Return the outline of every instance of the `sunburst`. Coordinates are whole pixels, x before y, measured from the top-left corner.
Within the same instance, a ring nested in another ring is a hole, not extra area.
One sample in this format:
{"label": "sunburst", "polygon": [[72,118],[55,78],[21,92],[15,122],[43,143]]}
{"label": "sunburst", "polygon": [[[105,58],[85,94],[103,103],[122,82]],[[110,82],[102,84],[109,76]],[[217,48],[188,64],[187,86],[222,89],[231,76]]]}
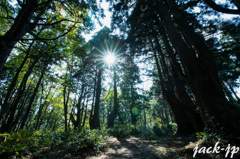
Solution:
{"label": "sunburst", "polygon": [[95,47],[95,48],[99,54],[97,55],[96,53],[96,57],[99,57],[95,59],[101,66],[105,66],[103,65],[110,67],[108,68],[116,67],[117,63],[117,62],[119,59],[121,55],[125,53],[125,52],[126,51],[122,52],[121,53],[123,45],[119,47],[119,45],[120,41],[116,42],[118,43],[113,44],[113,42],[109,44],[109,43],[105,45],[105,47],[102,45],[101,44],[99,49],[99,47]]}
{"label": "sunburst", "polygon": [[110,66],[114,65],[116,59],[114,53],[109,52],[105,55],[104,60],[104,62],[109,66]]}

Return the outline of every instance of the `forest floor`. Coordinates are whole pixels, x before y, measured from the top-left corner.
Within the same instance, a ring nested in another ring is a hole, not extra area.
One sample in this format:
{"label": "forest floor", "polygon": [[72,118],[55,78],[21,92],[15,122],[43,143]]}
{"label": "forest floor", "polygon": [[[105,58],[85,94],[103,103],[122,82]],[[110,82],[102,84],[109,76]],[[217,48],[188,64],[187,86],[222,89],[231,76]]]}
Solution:
{"label": "forest floor", "polygon": [[[94,150],[93,147],[87,147],[83,149],[74,151],[71,147],[68,148],[66,147],[62,149],[43,149],[34,154],[25,156],[20,158],[22,159],[55,159],[129,159],[127,158],[134,159],[192,159],[194,151],[193,150],[197,144],[201,144],[201,141],[188,137],[168,136],[170,137],[159,137],[155,139],[149,140],[144,139],[136,137],[133,137],[125,139],[118,139],[113,137],[109,137],[104,145]],[[197,154],[195,158],[200,159],[222,159],[224,155],[216,154]],[[240,154],[239,154],[233,158],[240,158]]]}
{"label": "forest floor", "polygon": [[58,159],[89,159],[129,159],[127,158],[136,159],[167,159],[192,158],[193,153],[193,149],[198,141],[188,137],[182,137],[172,136],[170,137],[159,137],[155,139],[151,140],[142,139],[137,137],[133,137],[125,139],[118,139],[113,137],[109,137],[104,145],[97,150],[93,150],[92,147],[87,147],[83,149],[75,151],[70,147],[68,149],[67,145],[64,149],[50,149],[44,148],[36,153],[31,155],[24,155],[18,159],[26,159]]}
{"label": "forest floor", "polygon": [[87,157],[87,159],[124,159],[128,158],[135,159],[150,159],[167,158],[171,159],[178,158],[193,158],[193,148],[195,147],[196,143],[193,142],[193,139],[185,137],[165,137],[159,138],[156,140],[145,140],[140,138],[134,137],[133,137],[126,139],[122,139],[110,138],[108,141],[108,147],[101,153],[95,156]]}

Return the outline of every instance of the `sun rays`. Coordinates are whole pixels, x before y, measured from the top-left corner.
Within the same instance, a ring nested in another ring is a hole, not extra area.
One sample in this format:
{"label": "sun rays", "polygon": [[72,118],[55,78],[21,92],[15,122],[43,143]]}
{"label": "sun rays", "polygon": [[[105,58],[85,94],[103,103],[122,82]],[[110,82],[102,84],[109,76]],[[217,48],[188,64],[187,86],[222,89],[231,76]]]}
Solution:
{"label": "sun rays", "polygon": [[114,53],[108,52],[104,58],[105,63],[109,66],[113,65],[115,62],[115,57]]}
{"label": "sun rays", "polygon": [[104,42],[105,46],[101,45],[100,48],[96,47],[95,48],[98,53],[97,58],[95,60],[102,66],[106,66],[110,68],[115,67],[116,67],[117,63],[120,59],[121,55],[125,53],[123,48],[124,47],[119,45],[120,43],[120,41],[116,42],[118,43],[109,42],[109,43]]}

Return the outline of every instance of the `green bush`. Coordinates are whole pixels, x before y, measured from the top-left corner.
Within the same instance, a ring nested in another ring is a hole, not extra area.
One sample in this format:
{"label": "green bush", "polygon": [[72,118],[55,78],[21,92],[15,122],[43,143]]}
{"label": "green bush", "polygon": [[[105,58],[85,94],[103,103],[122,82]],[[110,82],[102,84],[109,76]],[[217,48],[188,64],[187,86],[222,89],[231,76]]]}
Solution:
{"label": "green bush", "polygon": [[175,123],[169,123],[169,127],[170,133],[171,135],[175,135],[177,132],[177,124]]}
{"label": "green bush", "polygon": [[155,135],[151,129],[143,128],[138,130],[140,131],[140,134],[138,135],[142,138],[147,139],[152,139],[156,136]]}
{"label": "green bush", "polygon": [[0,141],[0,154],[4,154],[17,155],[24,151],[36,151],[40,149],[40,148],[47,147],[50,149],[58,148],[59,149],[66,147],[67,146],[72,148],[70,149],[78,150],[86,147],[91,148],[97,149],[105,140],[104,139],[106,135],[107,135],[105,130],[91,130],[88,128],[79,128],[78,130],[74,131],[69,131],[65,132],[61,130],[52,132],[53,131],[32,131],[22,130],[8,134],[0,134],[0,136],[4,137],[4,141]]}
{"label": "green bush", "polygon": [[108,133],[113,136],[119,138],[129,138],[131,136],[132,130],[131,126],[127,125],[119,125],[115,126],[113,128],[109,129]]}
{"label": "green bush", "polygon": [[150,129],[148,129],[143,126],[126,125],[117,125],[116,127],[109,129],[109,135],[113,135],[112,136],[122,139],[120,138],[128,138],[132,136],[140,137],[142,138],[149,139],[154,137],[154,134],[152,130]]}
{"label": "green bush", "polygon": [[153,127],[153,132],[158,136],[174,135],[176,133],[177,129],[177,125],[175,123],[171,123],[168,125],[161,125],[155,124]]}

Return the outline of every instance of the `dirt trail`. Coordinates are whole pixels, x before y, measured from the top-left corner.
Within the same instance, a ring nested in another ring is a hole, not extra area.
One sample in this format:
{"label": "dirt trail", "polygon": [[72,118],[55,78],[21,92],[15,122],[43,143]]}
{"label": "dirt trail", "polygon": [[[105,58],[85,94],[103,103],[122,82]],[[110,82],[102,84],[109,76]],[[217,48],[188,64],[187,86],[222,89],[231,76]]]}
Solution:
{"label": "dirt trail", "polygon": [[174,157],[183,158],[191,158],[192,154],[191,153],[187,156],[183,154],[179,154],[190,141],[188,138],[176,137],[165,137],[158,140],[144,140],[139,138],[133,137],[132,138],[126,139],[121,139],[117,140],[116,138],[108,141],[109,145],[109,148],[106,148],[105,152],[102,153],[97,156],[92,157],[88,157],[88,159],[124,159],[128,158],[135,159],[149,159],[168,158],[176,158]]}

